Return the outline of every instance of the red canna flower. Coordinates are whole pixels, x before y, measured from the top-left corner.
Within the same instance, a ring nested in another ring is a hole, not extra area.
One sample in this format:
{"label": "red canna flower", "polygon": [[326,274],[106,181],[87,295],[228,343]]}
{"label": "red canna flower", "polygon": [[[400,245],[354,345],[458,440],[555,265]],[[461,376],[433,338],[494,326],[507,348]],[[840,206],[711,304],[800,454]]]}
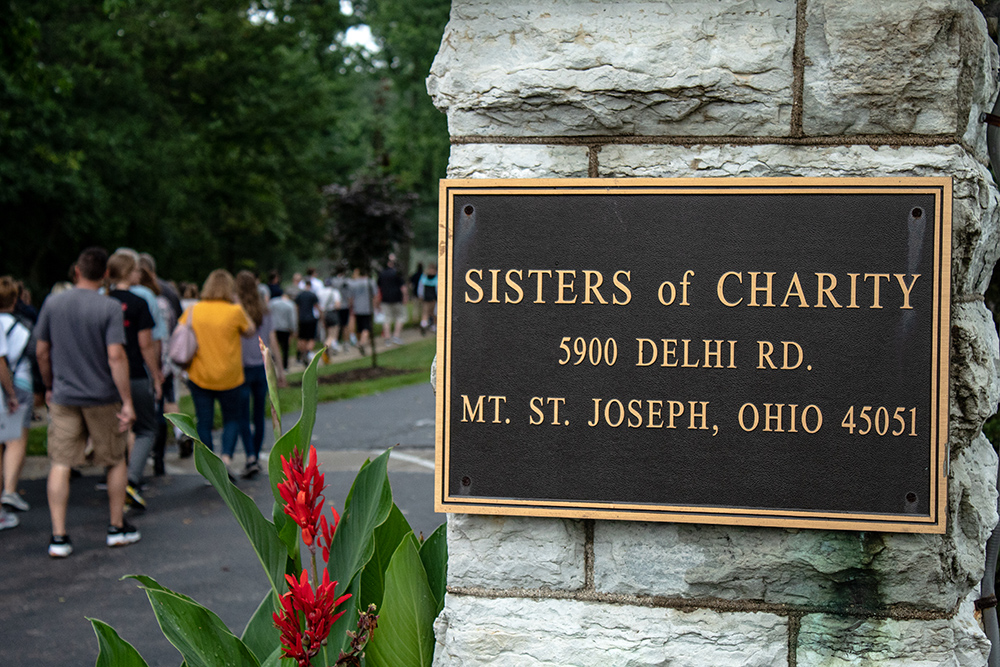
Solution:
{"label": "red canna flower", "polygon": [[[318,653],[328,636],[333,624],[345,611],[334,613],[335,608],[351,597],[349,593],[334,599],[337,582],[330,582],[328,573],[324,571],[323,580],[314,591],[308,580],[307,570],[303,570],[298,581],[293,575],[285,575],[289,586],[289,592],[281,596],[281,613],[273,613],[273,619],[280,632],[283,657],[296,659],[300,667],[308,666],[312,657]],[[300,620],[304,620],[304,627],[300,624]]]}
{"label": "red canna flower", "polygon": [[325,516],[321,516],[319,520],[320,524],[319,541],[322,547],[322,555],[325,563],[329,563],[330,550],[332,542],[340,517],[335,508],[331,505],[331,511],[333,515],[332,525],[328,523]]}
{"label": "red canna flower", "polygon": [[319,531],[319,523],[324,497],[321,495],[325,487],[325,475],[319,474],[315,447],[310,447],[308,465],[304,465],[301,453],[296,448],[289,459],[281,456],[282,465],[286,480],[278,484],[278,490],[285,503],[283,511],[301,527],[303,543],[312,550],[315,537]]}

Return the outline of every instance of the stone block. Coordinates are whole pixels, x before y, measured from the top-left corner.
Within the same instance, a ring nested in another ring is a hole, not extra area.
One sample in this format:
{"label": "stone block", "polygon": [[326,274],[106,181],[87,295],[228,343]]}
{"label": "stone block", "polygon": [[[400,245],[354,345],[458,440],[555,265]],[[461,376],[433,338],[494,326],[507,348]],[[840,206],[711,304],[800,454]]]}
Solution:
{"label": "stone block", "polygon": [[789,132],[792,100],[792,56],[795,32],[796,3],[777,0],[721,0],[707,4],[701,0],[605,2],[574,0],[543,4],[521,0],[455,0],[440,48],[426,83],[436,105],[447,113],[451,136],[476,135],[523,136],[601,135],[784,135]]}
{"label": "stone block", "polygon": [[986,22],[979,10],[966,0],[885,0],[864,3],[839,0],[809,0],[806,21],[803,121],[805,135],[900,134],[963,136],[967,144],[976,147],[980,159],[985,159],[985,127],[978,119],[980,112],[992,109],[997,63],[996,47],[988,37]]}
{"label": "stone block", "polygon": [[449,548],[448,585],[453,587],[514,588],[542,588],[566,590],[580,589],[584,584],[584,532],[582,522],[570,520],[556,519],[449,514],[447,536]]}
{"label": "stone block", "polygon": [[991,313],[981,301],[952,303],[951,351],[951,387],[949,437],[953,449],[959,449],[963,447],[980,433],[983,423],[996,412],[997,404],[1000,399],[1000,383],[997,378],[1000,373],[999,341]]}
{"label": "stone block", "polygon": [[452,146],[448,171],[448,178],[579,178],[588,176],[589,159],[587,146],[577,146],[502,144],[461,144]]}
{"label": "stone block", "polygon": [[672,667],[770,667],[787,664],[787,621],[784,617],[763,613],[720,613],[704,609],[686,612],[676,610],[567,600],[510,598],[493,599],[448,595],[444,611],[436,623],[435,667],[460,667],[465,666],[540,667],[554,665],[634,667],[668,665]]}
{"label": "stone block", "polygon": [[980,667],[985,664],[990,651],[990,643],[973,618],[971,602],[966,602],[955,618],[938,620],[862,619],[813,614],[802,617],[798,638],[796,655],[798,667],[937,667],[947,665],[951,667]]}
{"label": "stone block", "polygon": [[995,487],[997,458],[989,442],[982,436],[954,457],[949,491],[951,511],[946,535],[922,535],[597,521],[594,532],[594,578],[597,591],[612,594],[757,601],[842,610],[856,604],[876,609],[900,603],[949,613],[980,581],[985,563],[985,542],[997,520]]}

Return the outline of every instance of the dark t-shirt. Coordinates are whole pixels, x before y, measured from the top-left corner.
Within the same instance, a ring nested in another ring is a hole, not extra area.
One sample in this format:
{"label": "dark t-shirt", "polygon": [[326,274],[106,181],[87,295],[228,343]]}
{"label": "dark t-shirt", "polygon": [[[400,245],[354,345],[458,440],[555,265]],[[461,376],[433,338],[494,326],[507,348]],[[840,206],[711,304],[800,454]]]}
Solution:
{"label": "dark t-shirt", "polygon": [[318,321],[314,310],[318,305],[319,301],[317,295],[310,290],[302,290],[295,296],[294,300],[298,308],[298,321],[308,323]]}
{"label": "dark t-shirt", "polygon": [[378,287],[380,291],[382,303],[401,303],[403,299],[402,288],[405,282],[394,267],[388,267],[379,274],[378,281]]}
{"label": "dark t-shirt", "polygon": [[157,278],[157,283],[160,289],[160,295],[167,299],[173,312],[173,320],[175,321],[179,319],[183,312],[179,295],[172,285],[164,280]]}
{"label": "dark t-shirt", "polygon": [[123,313],[126,338],[126,352],[128,359],[131,379],[144,379],[148,377],[139,342],[139,331],[154,328],[154,321],[145,300],[131,292],[123,290],[112,290],[108,295],[121,303]]}

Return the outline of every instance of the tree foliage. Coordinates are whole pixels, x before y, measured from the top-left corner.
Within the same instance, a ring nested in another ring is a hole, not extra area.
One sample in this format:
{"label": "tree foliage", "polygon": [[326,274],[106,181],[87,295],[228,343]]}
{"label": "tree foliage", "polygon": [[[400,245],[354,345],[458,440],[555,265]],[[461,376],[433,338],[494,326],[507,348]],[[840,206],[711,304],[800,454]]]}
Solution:
{"label": "tree foliage", "polygon": [[375,56],[383,65],[375,70],[381,85],[372,106],[379,125],[374,138],[379,165],[398,178],[399,187],[416,193],[418,198],[411,213],[415,245],[432,249],[436,244],[438,180],[445,177],[449,153],[449,135],[445,116],[435,108],[426,90],[426,81],[449,17],[450,0],[357,0],[353,7],[359,20],[369,25],[381,49]]}
{"label": "tree foliage", "polygon": [[[0,217],[5,223],[0,249],[1,268],[42,289],[65,277],[67,267],[84,245],[128,245],[153,252],[171,278],[200,280],[213,268],[265,268],[326,253],[322,185],[350,183],[359,172],[394,176],[405,191],[417,192],[424,207],[433,202],[447,159],[447,133],[442,115],[435,110],[422,86],[446,20],[448,0],[360,2],[353,16],[342,13],[339,0],[0,0]],[[369,21],[383,50],[374,55],[340,44],[345,29],[361,21]]]}

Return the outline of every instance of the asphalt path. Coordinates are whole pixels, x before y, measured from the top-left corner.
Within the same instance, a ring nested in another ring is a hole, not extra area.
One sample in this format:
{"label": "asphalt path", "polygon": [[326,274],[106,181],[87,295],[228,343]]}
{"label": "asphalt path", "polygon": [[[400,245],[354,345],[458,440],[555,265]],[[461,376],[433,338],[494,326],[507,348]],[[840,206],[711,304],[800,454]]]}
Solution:
{"label": "asphalt path", "polygon": [[[46,553],[50,527],[45,498],[44,462],[29,461],[20,490],[33,509],[20,515],[21,526],[0,532],[0,665],[95,665],[99,647],[87,617],[106,621],[139,650],[150,666],[178,666],[181,655],[163,638],[144,592],[126,574],[143,574],[198,601],[214,611],[238,635],[268,589],[267,581],[246,537],[214,489],[205,485],[189,459],[178,459],[174,448],[168,452],[167,475],[151,479],[145,494],[150,508],[144,513],[130,512],[126,517],[143,532],[140,543],[110,550],[104,543],[107,515],[106,492],[97,489],[101,471],[89,469],[72,483],[68,526],[75,552],[67,559],[49,559]],[[328,487],[325,497],[340,510],[360,463],[398,444],[390,460],[390,479],[395,501],[416,531],[429,535],[445,518],[433,512],[434,395],[427,383],[360,398],[320,405],[313,437]],[[240,481],[238,485],[269,517],[273,500],[265,477]],[[292,414],[285,419],[286,428],[295,422]]]}

